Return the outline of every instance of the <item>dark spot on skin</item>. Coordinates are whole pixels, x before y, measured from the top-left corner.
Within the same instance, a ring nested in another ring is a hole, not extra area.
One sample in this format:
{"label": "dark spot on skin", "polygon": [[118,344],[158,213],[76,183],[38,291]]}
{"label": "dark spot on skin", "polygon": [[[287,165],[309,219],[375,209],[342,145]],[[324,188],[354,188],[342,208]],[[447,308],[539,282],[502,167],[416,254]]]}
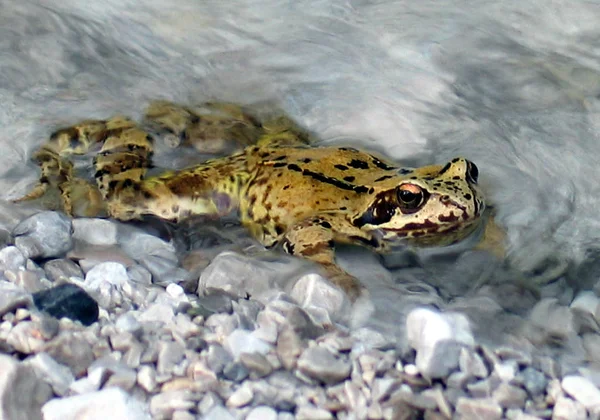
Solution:
{"label": "dark spot on skin", "polygon": [[300,251],[301,256],[312,256],[320,254],[327,248],[331,248],[328,243],[319,243],[306,248],[305,248]]}
{"label": "dark spot on skin", "polygon": [[462,178],[459,176],[453,176],[453,178],[451,179],[455,180],[459,180]]}
{"label": "dark spot on skin", "polygon": [[455,158],[450,162],[455,163],[459,162],[460,158]]}
{"label": "dark spot on skin", "polygon": [[388,165],[383,162],[377,158],[373,156],[370,157],[372,157],[372,161],[374,165],[383,170],[394,170],[397,168]]}
{"label": "dark spot on skin", "polygon": [[294,164],[288,164],[287,166],[290,170],[298,172],[302,172],[302,170],[298,165]]}
{"label": "dark spot on skin", "polygon": [[340,207],[339,210],[343,211],[347,210],[347,207],[343,206],[344,207]]}
{"label": "dark spot on skin", "polygon": [[279,156],[273,159],[275,161],[279,161],[284,160],[288,157],[285,155],[281,155],[283,156]]}
{"label": "dark spot on skin", "polygon": [[381,177],[376,179],[374,182],[378,182],[388,179],[393,178],[393,176],[391,175],[385,175]]}
{"label": "dark spot on skin", "polygon": [[353,191],[357,193],[363,193],[367,192],[367,188],[363,186],[357,186],[343,182],[338,179],[326,176],[322,174],[316,172],[310,171],[306,169],[302,171],[303,175],[309,176],[318,181],[330,184],[335,186],[341,189],[349,190]]}
{"label": "dark spot on skin", "polygon": [[397,171],[398,174],[404,175],[412,173],[413,171],[409,169],[402,168]]}
{"label": "dark spot on skin", "polygon": [[265,209],[268,211],[270,211],[272,208],[272,204],[270,203],[266,203],[265,205]]}
{"label": "dark spot on skin", "polygon": [[342,171],[345,171],[349,168],[346,166],[341,164],[338,164],[334,165],[334,167]]}
{"label": "dark spot on skin", "polygon": [[414,180],[419,178],[417,176],[413,176],[409,178],[412,179]]}
{"label": "dark spot on skin", "polygon": [[357,227],[361,227],[368,224],[377,226],[389,222],[395,213],[395,209],[398,207],[393,198],[394,191],[391,192],[387,191],[378,195],[371,206],[357,219],[352,222]]}
{"label": "dark spot on skin", "polygon": [[295,248],[294,246],[289,239],[288,240],[287,238],[282,241],[282,247],[285,252],[292,255],[294,254]]}
{"label": "dark spot on skin", "polygon": [[440,215],[438,218],[440,222],[447,222],[451,223],[456,221],[459,219],[458,216],[454,215],[454,214],[452,211],[448,216]]}
{"label": "dark spot on skin", "polygon": [[353,159],[348,163],[348,167],[349,166],[356,169],[369,169],[369,166],[367,162],[357,159]]}
{"label": "dark spot on skin", "polygon": [[467,200],[471,200],[472,198],[471,194],[468,193],[464,195],[464,198]]}
{"label": "dark spot on skin", "polygon": [[253,205],[256,201],[257,200],[257,196],[255,195],[251,195],[249,198],[249,205]]}
{"label": "dark spot on skin", "polygon": [[354,176],[346,176],[348,177],[344,177],[343,179],[348,182],[352,182],[356,179],[355,178]]}
{"label": "dark spot on skin", "polygon": [[303,163],[310,163],[311,161],[311,159],[309,158],[305,158],[301,160]]}
{"label": "dark spot on skin", "polygon": [[288,190],[290,187],[290,185],[287,185],[283,187],[283,190]]}
{"label": "dark spot on skin", "polygon": [[265,158],[271,154],[268,152],[262,152],[258,155],[260,156],[258,157]]}
{"label": "dark spot on skin", "polygon": [[358,152],[358,150],[354,148],[348,147],[342,147],[338,148],[338,150],[345,151]]}
{"label": "dark spot on skin", "polygon": [[276,225],[275,228],[275,232],[276,230],[277,235],[282,235],[285,231],[285,230],[284,226],[280,225]]}
{"label": "dark spot on skin", "polygon": [[109,182],[108,187],[110,189],[115,189],[117,187],[118,183],[118,181],[114,180]]}
{"label": "dark spot on skin", "polygon": [[372,186],[368,191],[369,194],[373,194],[374,193],[374,189]]}
{"label": "dark spot on skin", "polygon": [[443,174],[449,170],[451,166],[451,163],[447,163],[440,171],[438,175],[438,176]]}
{"label": "dark spot on skin", "polygon": [[229,179],[231,183],[235,183],[236,181],[236,179],[234,175],[230,175]]}
{"label": "dark spot on skin", "polygon": [[358,236],[350,236],[350,239],[355,242],[370,248],[378,248],[379,245],[376,239],[372,237],[370,238],[365,238]]}
{"label": "dark spot on skin", "polygon": [[277,174],[277,178],[278,178],[282,177],[283,173],[281,173],[281,172]]}
{"label": "dark spot on skin", "polygon": [[283,167],[287,165],[285,162],[278,162],[273,165],[274,168],[278,168]]}
{"label": "dark spot on skin", "polygon": [[323,227],[327,229],[331,229],[331,227],[332,227],[330,223],[326,221],[321,221],[319,224]]}
{"label": "dark spot on skin", "polygon": [[397,229],[388,229],[398,232],[404,231],[407,232],[421,230],[421,229],[430,231],[431,232],[436,232],[439,227],[437,224],[432,222],[427,218],[423,223],[408,223],[401,228]]}

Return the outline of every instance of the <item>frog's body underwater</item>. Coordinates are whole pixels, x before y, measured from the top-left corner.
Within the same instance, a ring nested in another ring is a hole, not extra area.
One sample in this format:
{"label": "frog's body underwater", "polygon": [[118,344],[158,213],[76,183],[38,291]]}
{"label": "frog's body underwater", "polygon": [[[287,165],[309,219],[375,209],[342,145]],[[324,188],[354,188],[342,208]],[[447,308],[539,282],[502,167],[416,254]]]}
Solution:
{"label": "frog's body underwater", "polygon": [[[211,102],[198,108],[183,107],[162,100],[150,104],[146,114],[146,124],[153,129],[202,150],[219,151],[230,141],[240,146],[233,154],[182,170],[147,176],[153,149],[153,138],[133,121],[121,116],[105,120],[90,120],[56,131],[34,156],[42,170],[40,183],[20,201],[41,197],[51,186],[59,189],[65,212],[74,215],[96,216],[103,211],[113,218],[127,220],[153,215],[174,222],[196,215],[222,216],[238,210],[241,222],[267,248],[280,243],[286,252],[320,263],[328,278],[343,289],[354,300],[362,288],[356,279],[336,265],[334,258],[334,243],[360,244],[382,253],[402,244],[447,246],[463,239],[476,228],[486,205],[477,186],[478,170],[474,163],[462,158],[456,158],[446,164],[411,169],[399,167],[369,153],[346,147],[309,147],[309,136],[285,117],[261,123],[237,105]],[[96,144],[102,148],[94,159],[96,187],[74,175],[73,164],[67,159],[70,155],[87,153]]]}

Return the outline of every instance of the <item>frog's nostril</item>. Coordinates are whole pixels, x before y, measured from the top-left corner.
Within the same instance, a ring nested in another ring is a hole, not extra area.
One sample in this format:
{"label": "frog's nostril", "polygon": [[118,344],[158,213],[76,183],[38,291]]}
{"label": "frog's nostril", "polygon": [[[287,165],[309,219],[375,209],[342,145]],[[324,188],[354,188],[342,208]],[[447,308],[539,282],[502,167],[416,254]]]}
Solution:
{"label": "frog's nostril", "polygon": [[468,181],[474,184],[477,184],[478,180],[479,172],[477,167],[473,162],[466,160],[467,166],[466,175]]}

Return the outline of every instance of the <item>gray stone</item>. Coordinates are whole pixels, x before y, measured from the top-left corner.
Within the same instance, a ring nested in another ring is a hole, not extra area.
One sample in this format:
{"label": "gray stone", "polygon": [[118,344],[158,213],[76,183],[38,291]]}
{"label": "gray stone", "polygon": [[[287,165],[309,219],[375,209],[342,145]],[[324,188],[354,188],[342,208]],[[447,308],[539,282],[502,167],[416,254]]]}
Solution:
{"label": "gray stone", "polygon": [[82,271],[78,264],[69,259],[54,259],[47,262],[43,265],[46,277],[53,282],[59,281],[73,277],[84,278],[83,271]]}
{"label": "gray stone", "polygon": [[161,341],[159,344],[159,350],[157,364],[157,371],[159,375],[165,374],[172,373],[176,365],[183,360],[184,354],[184,347],[180,344],[176,342],[170,341]]}
{"label": "gray stone", "polygon": [[298,406],[296,413],[296,420],[330,420],[334,419],[332,413],[324,409],[316,407],[312,405],[307,405]]}
{"label": "gray stone", "polygon": [[127,267],[127,275],[133,282],[148,286],[152,284],[152,274],[144,267],[138,264],[134,264]]}
{"label": "gray stone", "polygon": [[61,396],[65,395],[71,384],[75,379],[71,371],[68,367],[57,362],[46,353],[42,352],[27,360],[26,362],[36,374],[40,378],[50,385],[56,395]]}
{"label": "gray stone", "polygon": [[269,344],[255,337],[250,331],[239,329],[237,329],[227,336],[225,343],[225,349],[232,355],[235,360],[239,360],[240,355],[243,353],[256,353],[265,354],[272,348]]}
{"label": "gray stone", "polygon": [[215,405],[203,416],[203,420],[236,420],[235,418],[227,409],[220,405]]}
{"label": "gray stone", "polygon": [[276,411],[272,407],[264,406],[258,406],[252,409],[248,414],[245,420],[278,420],[278,416]]}
{"label": "gray stone", "polygon": [[225,366],[233,361],[232,355],[219,344],[214,344],[209,347],[207,353],[207,357],[206,361],[209,368],[218,375],[222,372]]}
{"label": "gray stone", "polygon": [[51,283],[45,279],[42,278],[43,274],[37,271],[39,270],[34,271],[28,270],[19,270],[15,272],[13,271],[4,271],[5,277],[16,285],[24,288],[28,292],[33,293],[38,292],[48,287],[51,287]]}
{"label": "gray stone", "polygon": [[351,366],[350,362],[340,357],[337,357],[325,348],[319,347],[310,347],[304,351],[298,360],[297,364],[299,371],[309,377],[327,384],[334,384],[348,378],[350,374]]}
{"label": "gray stone", "polygon": [[175,251],[174,245],[158,237],[131,228],[120,237],[121,244],[124,251],[132,258],[137,261],[150,272],[154,283],[165,286],[172,283],[178,283],[184,281],[189,273],[179,267],[179,260]]}
{"label": "gray stone", "polygon": [[212,288],[221,289],[239,298],[244,298],[249,295],[261,301],[261,294],[282,288],[297,267],[297,264],[287,264],[276,262],[265,262],[243,256],[234,252],[226,251],[216,256],[201,274],[198,285],[198,292],[201,296],[204,290]]}
{"label": "gray stone", "polygon": [[461,371],[472,377],[480,378],[481,379],[487,377],[489,373],[487,368],[482,358],[472,349],[467,348],[463,348],[460,350],[459,361],[459,366]]}
{"label": "gray stone", "polygon": [[226,403],[227,407],[233,407],[237,408],[245,406],[249,404],[252,400],[254,396],[254,392],[252,390],[249,385],[243,384],[239,387],[231,394]]}
{"label": "gray stone", "polygon": [[0,354],[0,418],[10,420],[33,420],[42,419],[41,410],[42,405],[52,397],[52,391],[49,385],[39,379],[31,368],[11,357]]}
{"label": "gray stone", "polygon": [[98,289],[102,287],[105,282],[117,288],[122,288],[125,283],[129,281],[129,278],[127,274],[126,267],[122,264],[108,261],[108,262],[100,263],[87,272],[85,279],[86,286],[92,289]]}
{"label": "gray stone", "polygon": [[44,420],[98,420],[110,418],[115,419],[146,420],[150,420],[150,416],[143,404],[122,390],[117,388],[108,388],[103,390],[86,394],[59,399],[54,399],[45,404],[42,409]]}
{"label": "gray stone", "polygon": [[30,321],[19,322],[15,327],[13,327],[6,338],[6,342],[16,350],[24,354],[38,353],[45,344],[45,340],[41,337],[39,323]]}
{"label": "gray stone", "polygon": [[303,343],[299,335],[295,332],[293,328],[287,326],[282,329],[277,338],[276,352],[281,361],[281,362],[285,369],[290,370],[295,368],[298,358],[304,349]]}
{"label": "gray stone", "polygon": [[252,379],[259,378],[269,375],[273,370],[273,368],[265,356],[259,353],[242,353],[239,359],[242,364],[250,371]]}
{"label": "gray stone", "polygon": [[582,344],[585,350],[587,360],[589,360],[597,363],[600,362],[600,334],[596,333],[586,333],[588,334],[583,334],[582,339]]}
{"label": "gray stone", "polygon": [[464,315],[447,313],[443,314],[424,308],[418,308],[409,313],[406,322],[408,343],[417,351],[416,364],[420,373],[426,377],[433,378],[443,377],[447,375],[458,366],[460,351],[464,346],[474,346],[474,339],[470,330],[468,319]]}
{"label": "gray stone", "polygon": [[19,269],[19,267],[25,267],[26,259],[22,252],[18,248],[14,246],[8,246],[0,249],[0,272],[6,270],[10,270],[15,271]]}
{"label": "gray stone", "polygon": [[32,295],[23,289],[23,288],[6,281],[0,280],[0,317],[18,308],[33,305],[33,300]]}
{"label": "gray stone", "polygon": [[578,293],[571,303],[569,307],[574,315],[577,317],[580,327],[584,326],[591,330],[598,332],[600,329],[596,315],[599,311],[600,307],[600,300],[593,291],[589,291],[585,290]]}
{"label": "gray stone", "polygon": [[133,336],[138,337],[142,334],[142,325],[135,316],[131,313],[125,313],[117,318],[115,324],[117,331],[131,333]]}
{"label": "gray stone", "polygon": [[249,372],[247,368],[239,362],[231,362],[226,365],[223,370],[223,376],[227,379],[234,382],[241,382],[249,376]]}
{"label": "gray stone", "polygon": [[525,406],[525,402],[527,398],[527,393],[523,389],[509,384],[505,382],[501,382],[498,386],[492,393],[492,399],[498,403],[501,407],[506,408],[522,408]]}
{"label": "gray stone", "polygon": [[175,411],[183,411],[190,410],[195,407],[196,403],[194,394],[189,390],[175,390],[162,392],[150,398],[150,412],[153,418],[171,418]]}
{"label": "gray stone", "polygon": [[72,221],[73,227],[73,239],[84,241],[92,245],[113,245],[117,243],[117,226],[115,222],[110,220],[93,218],[77,218]]}
{"label": "gray stone", "polygon": [[552,420],[584,420],[588,418],[585,407],[579,402],[566,397],[559,397],[555,403],[552,415]]}
{"label": "gray stone", "polygon": [[310,273],[297,280],[289,295],[298,302],[304,308],[316,307],[325,309],[335,321],[345,319],[349,316],[350,302],[345,292],[326,279],[318,274]]}
{"label": "gray stone", "polygon": [[483,398],[490,397],[495,389],[497,388],[501,381],[495,376],[491,376],[487,378],[474,383],[467,384],[467,388],[468,390],[474,398]]}
{"label": "gray stone", "polygon": [[492,420],[500,420],[502,417],[503,411],[499,404],[489,399],[470,399],[462,397],[458,399],[456,406],[456,413],[461,420],[477,420],[481,419]]}
{"label": "gray stone", "polygon": [[582,404],[585,408],[589,409],[600,406],[600,390],[588,379],[584,377],[576,375],[569,375],[562,378],[561,386],[566,393]]}
{"label": "gray stone", "polygon": [[50,258],[60,256],[68,251],[72,246],[72,224],[70,219],[66,216],[56,212],[48,211],[44,211],[33,215],[24,220],[13,229],[12,234],[15,238],[15,245],[23,254],[27,258]]}
{"label": "gray stone", "polygon": [[154,322],[162,324],[168,324],[174,321],[175,312],[172,306],[168,304],[164,303],[155,303],[150,305],[140,315],[138,319],[141,323],[148,322]]}
{"label": "gray stone", "polygon": [[541,372],[531,367],[526,367],[519,375],[524,387],[532,396],[536,396],[542,394],[546,388],[548,381],[545,375]]}
{"label": "gray stone", "polygon": [[138,371],[137,376],[137,382],[145,391],[149,392],[154,392],[157,386],[155,370],[151,367],[147,365],[142,365]]}
{"label": "gray stone", "polygon": [[61,364],[68,366],[76,377],[82,376],[87,369],[94,360],[94,355],[90,344],[79,334],[74,334],[67,331],[60,334],[45,345],[44,350],[56,361]]}
{"label": "gray stone", "polygon": [[548,340],[555,340],[559,338],[566,340],[576,329],[573,315],[570,309],[559,304],[557,300],[553,298],[546,298],[539,301],[532,310],[529,316],[530,323],[544,333],[548,338]]}

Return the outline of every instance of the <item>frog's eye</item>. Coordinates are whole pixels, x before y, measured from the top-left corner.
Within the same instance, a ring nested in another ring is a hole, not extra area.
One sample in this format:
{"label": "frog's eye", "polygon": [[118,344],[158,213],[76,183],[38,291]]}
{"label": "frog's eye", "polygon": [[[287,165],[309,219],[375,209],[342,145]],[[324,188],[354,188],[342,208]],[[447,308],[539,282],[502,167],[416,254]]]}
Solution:
{"label": "frog's eye", "polygon": [[400,206],[406,209],[417,209],[423,204],[425,196],[423,190],[419,187],[413,184],[405,184],[398,187],[397,195]]}
{"label": "frog's eye", "polygon": [[466,172],[467,180],[473,184],[477,184],[479,172],[477,167],[473,162],[466,160],[467,166],[467,170]]}

